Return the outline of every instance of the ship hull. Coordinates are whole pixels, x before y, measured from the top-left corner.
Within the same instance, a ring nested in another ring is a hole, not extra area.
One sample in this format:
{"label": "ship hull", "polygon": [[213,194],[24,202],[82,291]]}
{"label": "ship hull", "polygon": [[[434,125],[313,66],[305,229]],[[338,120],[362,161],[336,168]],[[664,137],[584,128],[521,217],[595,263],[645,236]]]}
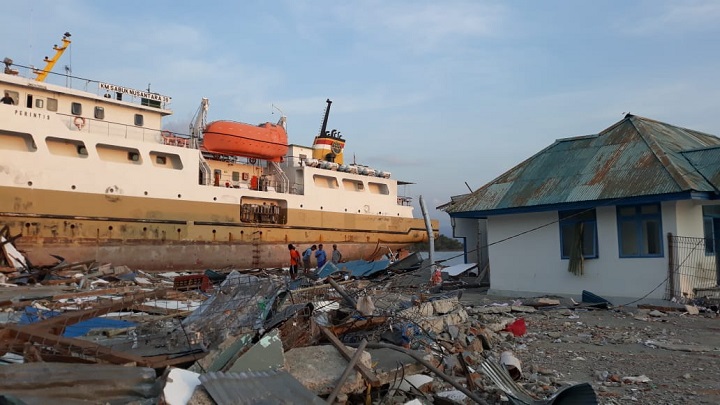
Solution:
{"label": "ship hull", "polygon": [[15,243],[35,265],[50,264],[57,260],[51,255],[59,255],[69,262],[92,260],[126,265],[134,268],[150,270],[184,270],[214,268],[271,268],[287,266],[287,244],[292,243],[301,251],[313,244],[323,243],[329,252],[333,243],[337,243],[346,259],[371,259],[427,239],[425,230],[418,227],[418,221],[413,219],[301,210],[288,210],[286,224],[242,223],[237,205],[215,205],[210,213],[205,204],[151,198],[107,196],[56,191],[0,188],[0,223],[8,225],[11,235],[22,235]]}

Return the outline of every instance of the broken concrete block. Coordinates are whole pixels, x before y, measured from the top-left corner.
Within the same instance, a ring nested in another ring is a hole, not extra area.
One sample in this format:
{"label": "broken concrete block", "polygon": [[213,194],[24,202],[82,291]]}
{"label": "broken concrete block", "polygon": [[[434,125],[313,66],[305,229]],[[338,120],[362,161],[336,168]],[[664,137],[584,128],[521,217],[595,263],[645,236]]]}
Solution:
{"label": "broken concrete block", "polygon": [[[329,395],[333,390],[337,381],[349,363],[331,344],[324,346],[318,346],[295,348],[285,353],[285,367],[288,372],[308,389],[318,395]],[[361,392],[365,387],[365,383],[358,371],[353,371],[342,386],[341,393]],[[371,355],[365,351],[360,358],[359,362],[367,367],[371,367]],[[355,348],[348,348],[350,352],[354,354]]]}
{"label": "broken concrete block", "polygon": [[510,307],[512,312],[532,313],[533,313],[537,311],[534,307],[528,306],[512,306]]}
{"label": "broken concrete block", "polygon": [[439,315],[450,313],[459,307],[459,301],[457,297],[451,298],[432,301],[432,303],[435,313]]}
{"label": "broken concrete block", "polygon": [[470,311],[470,313],[477,314],[493,314],[508,313],[512,311],[511,306],[489,306],[487,307],[473,307]]}

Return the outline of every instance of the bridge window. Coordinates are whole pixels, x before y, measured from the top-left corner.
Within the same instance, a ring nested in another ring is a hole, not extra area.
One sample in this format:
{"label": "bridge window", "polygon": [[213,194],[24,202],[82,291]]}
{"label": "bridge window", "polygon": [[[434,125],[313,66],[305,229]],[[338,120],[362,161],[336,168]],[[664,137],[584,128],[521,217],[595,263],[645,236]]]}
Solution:
{"label": "bridge window", "polygon": [[47,101],[47,107],[48,111],[57,111],[58,109],[58,103],[57,99],[53,98],[48,98]]}
{"label": "bridge window", "polygon": [[139,126],[143,126],[144,124],[144,118],[142,114],[135,114],[134,117],[134,125]]}
{"label": "bridge window", "polygon": [[82,106],[80,103],[74,102],[71,105],[71,114],[76,115],[82,115]]}
{"label": "bridge window", "polygon": [[101,120],[105,119],[104,118],[104,108],[99,106],[96,106],[94,109],[94,118]]}

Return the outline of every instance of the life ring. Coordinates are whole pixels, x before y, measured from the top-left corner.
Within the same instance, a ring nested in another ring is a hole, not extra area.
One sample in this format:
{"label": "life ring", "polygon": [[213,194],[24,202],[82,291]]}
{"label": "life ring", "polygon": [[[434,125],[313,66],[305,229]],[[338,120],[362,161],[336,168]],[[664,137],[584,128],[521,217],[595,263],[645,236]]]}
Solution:
{"label": "life ring", "polygon": [[80,130],[84,127],[86,122],[85,118],[81,117],[77,116],[79,117],[75,117],[73,121],[74,125]]}

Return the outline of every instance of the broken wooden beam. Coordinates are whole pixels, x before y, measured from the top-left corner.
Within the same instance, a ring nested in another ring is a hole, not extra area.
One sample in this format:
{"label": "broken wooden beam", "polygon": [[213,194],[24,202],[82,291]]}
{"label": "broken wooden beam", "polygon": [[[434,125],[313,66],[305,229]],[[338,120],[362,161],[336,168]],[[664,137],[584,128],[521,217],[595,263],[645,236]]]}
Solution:
{"label": "broken wooden beam", "polygon": [[[350,361],[353,356],[347,348],[327,327],[318,325],[320,329],[330,342],[346,360]],[[358,370],[363,377],[371,386],[376,387],[381,385],[380,379],[376,376],[372,370],[360,363],[356,363],[354,367]]]}

